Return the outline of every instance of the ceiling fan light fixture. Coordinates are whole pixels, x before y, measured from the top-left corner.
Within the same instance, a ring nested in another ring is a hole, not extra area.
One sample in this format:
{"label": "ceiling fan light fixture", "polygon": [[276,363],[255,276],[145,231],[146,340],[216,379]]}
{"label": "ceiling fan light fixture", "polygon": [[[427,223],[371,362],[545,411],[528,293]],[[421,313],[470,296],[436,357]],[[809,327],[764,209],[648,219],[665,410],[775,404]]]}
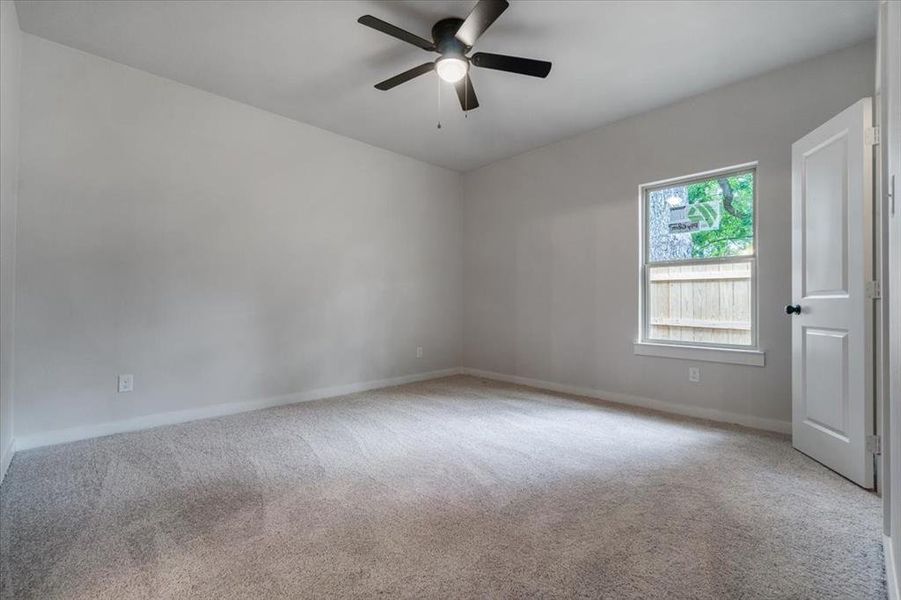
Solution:
{"label": "ceiling fan light fixture", "polygon": [[446,82],[451,83],[456,83],[465,77],[468,73],[469,63],[466,59],[454,56],[443,56],[436,61],[436,69],[439,77]]}

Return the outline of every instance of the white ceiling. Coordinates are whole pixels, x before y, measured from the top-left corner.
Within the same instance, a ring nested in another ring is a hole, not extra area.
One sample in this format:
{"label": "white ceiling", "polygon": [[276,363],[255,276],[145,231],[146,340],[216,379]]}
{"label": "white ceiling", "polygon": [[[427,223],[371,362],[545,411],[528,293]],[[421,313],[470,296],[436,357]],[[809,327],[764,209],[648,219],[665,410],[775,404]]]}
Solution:
{"label": "white ceiling", "polygon": [[372,14],[428,39],[432,23],[447,16],[465,17],[476,1],[272,1],[17,1],[21,29],[27,32],[412,157],[463,172],[731,82],[874,37],[878,4],[874,1],[714,2],[668,2],[510,1],[511,5],[476,45],[476,50],[552,60],[554,67],[546,80],[475,68],[472,77],[481,105],[464,119],[453,89],[444,83],[441,95],[442,130],[436,128],[439,83],[433,72],[385,93],[374,89],[373,84],[436,56],[356,23],[358,16]]}

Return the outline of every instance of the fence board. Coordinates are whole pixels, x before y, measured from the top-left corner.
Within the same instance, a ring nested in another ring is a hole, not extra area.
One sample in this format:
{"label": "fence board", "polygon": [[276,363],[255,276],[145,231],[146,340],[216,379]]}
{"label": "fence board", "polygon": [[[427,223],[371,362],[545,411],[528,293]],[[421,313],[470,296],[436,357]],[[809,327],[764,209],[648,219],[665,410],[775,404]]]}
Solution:
{"label": "fence board", "polygon": [[750,286],[751,268],[749,263],[732,263],[682,266],[649,267],[649,333],[651,338],[681,341],[696,341],[709,343],[751,344],[751,305]]}

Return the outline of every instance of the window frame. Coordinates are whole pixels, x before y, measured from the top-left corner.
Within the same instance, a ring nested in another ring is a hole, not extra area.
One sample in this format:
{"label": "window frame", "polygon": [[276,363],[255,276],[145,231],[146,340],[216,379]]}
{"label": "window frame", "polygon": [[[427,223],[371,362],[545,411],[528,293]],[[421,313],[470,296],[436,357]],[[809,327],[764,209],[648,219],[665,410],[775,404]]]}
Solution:
{"label": "window frame", "polygon": [[[707,360],[763,366],[763,355],[759,346],[759,303],[758,292],[759,266],[759,232],[758,205],[759,175],[758,163],[756,161],[683,176],[639,185],[639,230],[640,234],[639,279],[639,334],[635,346],[635,354]],[[721,176],[731,176],[752,172],[754,178],[752,208],[752,216],[754,243],[753,254],[730,257],[716,257],[650,262],[650,241],[648,217],[651,192],[680,185],[688,185]],[[685,266],[746,262],[750,264],[751,275],[750,280],[751,305],[750,309],[751,327],[751,341],[750,345],[650,338],[649,291],[650,267]],[[700,351],[708,350],[715,352],[708,355]],[[744,355],[759,355],[760,359],[749,357]]]}

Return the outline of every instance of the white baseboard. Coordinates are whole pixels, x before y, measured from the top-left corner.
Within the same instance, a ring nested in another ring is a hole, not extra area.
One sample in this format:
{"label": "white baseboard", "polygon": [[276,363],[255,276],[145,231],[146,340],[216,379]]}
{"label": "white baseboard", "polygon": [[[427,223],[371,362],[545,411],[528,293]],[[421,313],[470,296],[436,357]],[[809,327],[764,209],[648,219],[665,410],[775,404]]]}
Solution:
{"label": "white baseboard", "polygon": [[899,586],[899,576],[901,576],[895,569],[894,550],[892,537],[884,536],[883,541],[884,556],[885,560],[886,582],[889,600],[901,600],[901,586]]}
{"label": "white baseboard", "polygon": [[790,433],[792,428],[791,422],[739,414],[717,409],[693,406],[648,398],[634,395],[580,387],[523,377],[464,367],[460,371],[465,374],[505,382],[518,384],[536,388],[592,398],[686,416],[740,425],[753,428],[782,433]]}
{"label": "white baseboard", "polygon": [[[682,415],[741,425],[785,434],[791,432],[791,423],[782,421],[732,413],[715,409],[691,406],[632,395],[574,386],[470,368],[453,368],[379,380],[337,386],[256,400],[220,404],[199,408],[153,414],[129,419],[16,436],[14,451],[25,450],[126,432],[257,410],[265,408],[316,400],[443,377],[462,373],[484,378],[530,386],[536,388],[594,398]],[[12,457],[13,445],[2,456],[3,474]]]}
{"label": "white baseboard", "polygon": [[6,448],[0,448],[0,484],[3,480],[10,464],[16,449],[16,442],[15,438],[11,438]]}
{"label": "white baseboard", "polygon": [[291,394],[255,400],[220,404],[198,408],[154,414],[128,419],[23,435],[16,437],[14,448],[18,451],[145,429],[246,412],[272,407],[316,400],[454,375],[460,373],[460,369],[452,368],[378,380],[323,388]]}

